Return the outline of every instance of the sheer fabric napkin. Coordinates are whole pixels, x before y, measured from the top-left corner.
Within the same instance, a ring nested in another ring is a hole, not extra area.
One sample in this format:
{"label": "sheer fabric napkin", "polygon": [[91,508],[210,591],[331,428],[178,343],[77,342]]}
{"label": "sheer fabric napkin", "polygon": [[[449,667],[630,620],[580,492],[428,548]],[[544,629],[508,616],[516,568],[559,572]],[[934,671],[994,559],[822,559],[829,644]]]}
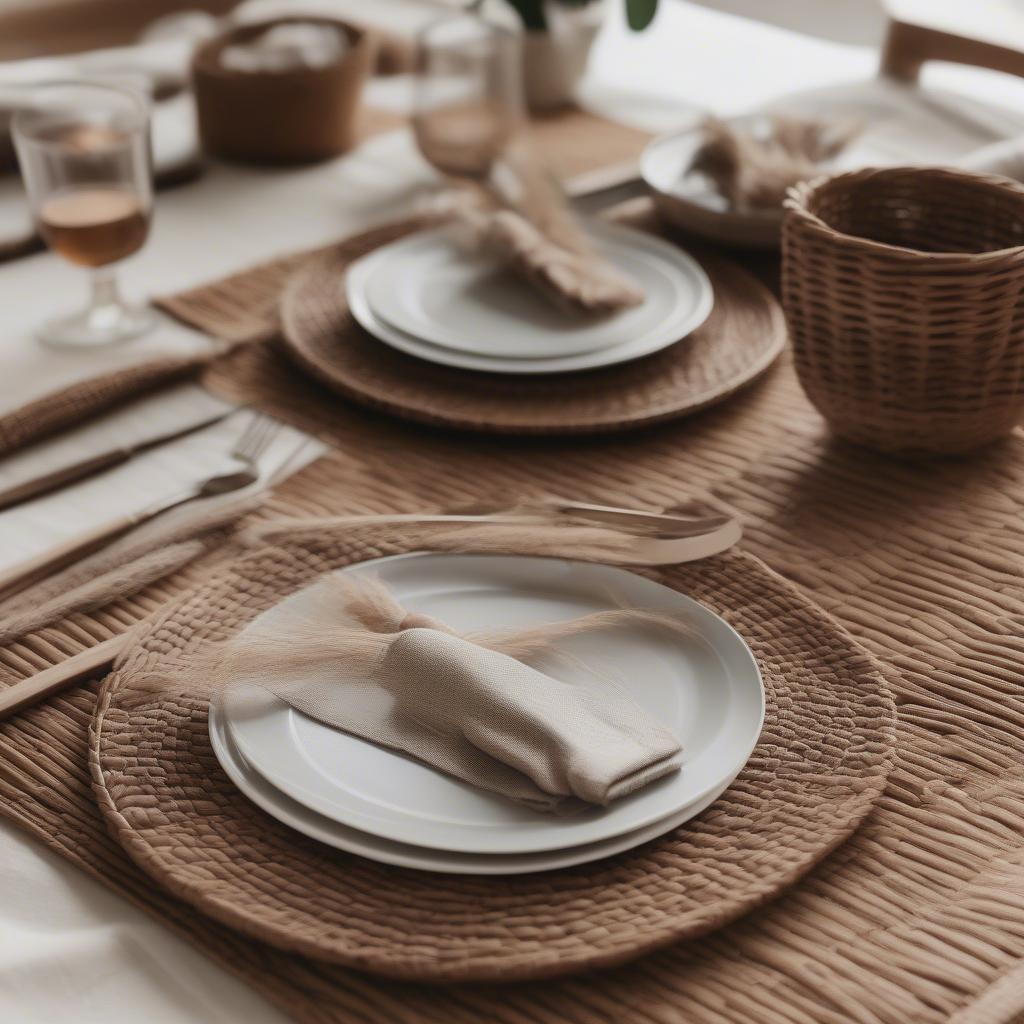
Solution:
{"label": "sheer fabric napkin", "polygon": [[212,673],[217,685],[242,713],[247,685],[255,683],[298,710],[326,724],[412,756],[468,783],[542,811],[564,814],[595,804],[604,806],[680,768],[681,744],[633,700],[619,683],[589,666],[557,678],[522,661],[550,651],[558,638],[629,624],[686,633],[681,623],[653,613],[625,608],[519,632],[461,637],[435,619],[406,612],[377,580],[338,577],[324,581],[316,619],[280,610],[268,626],[251,628],[226,651]]}
{"label": "sheer fabric napkin", "polygon": [[490,206],[479,197],[466,194],[451,206],[461,237],[476,251],[495,258],[552,304],[572,314],[589,317],[607,316],[643,302],[644,294],[641,288],[599,253],[583,231],[567,218],[548,224],[519,210]]}
{"label": "sheer fabric napkin", "polygon": [[559,183],[547,172],[525,139],[513,143],[492,183],[484,185],[462,181],[460,187],[441,197],[436,204],[438,214],[450,216],[456,228],[456,240],[472,252],[496,258],[501,264],[532,287],[543,299],[573,315],[587,317],[608,316],[644,302],[644,290],[599,250],[572,209]]}

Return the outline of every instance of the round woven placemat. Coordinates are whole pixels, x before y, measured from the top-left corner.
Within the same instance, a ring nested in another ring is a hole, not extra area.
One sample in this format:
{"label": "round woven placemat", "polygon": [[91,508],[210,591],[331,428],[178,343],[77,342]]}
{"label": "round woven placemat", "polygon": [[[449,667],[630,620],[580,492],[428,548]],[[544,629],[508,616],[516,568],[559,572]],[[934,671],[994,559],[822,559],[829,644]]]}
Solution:
{"label": "round woven placemat", "polygon": [[708,320],[694,334],[662,351],[628,363],[576,373],[545,375],[501,375],[440,366],[399,352],[370,335],[351,316],[344,293],[344,275],[349,262],[416,228],[408,224],[370,231],[316,258],[297,272],[282,296],[282,325],[286,348],[305,369],[336,391],[363,404],[418,422],[482,432],[505,434],[585,434],[630,429],[687,415],[721,401],[766,371],[785,345],[786,329],[781,307],[768,290],[745,270],[722,258],[698,254],[714,286],[715,306]]}
{"label": "round woven placemat", "polygon": [[265,609],[327,571],[410,548],[395,528],[376,525],[337,530],[248,555],[150,623],[120,668],[104,684],[92,729],[90,757],[96,797],[110,828],[132,858],[158,882],[218,920],[280,948],[393,976],[429,980],[492,980],[543,976],[625,961],[655,947],[711,931],[782,892],[850,834],[880,795],[889,763],[895,715],[893,703],[874,661],[824,613],[752,556],[739,553],[644,574],[699,600],[725,617],[748,641],[764,674],[767,720],[758,746],[739,778],[711,808],[682,828],[626,853],[578,868],[503,878],[443,875],[390,867],[321,845],[276,822],[241,795],[221,770],[207,738],[207,702],[202,696],[144,689],[154,675],[170,678],[204,640],[232,634]]}

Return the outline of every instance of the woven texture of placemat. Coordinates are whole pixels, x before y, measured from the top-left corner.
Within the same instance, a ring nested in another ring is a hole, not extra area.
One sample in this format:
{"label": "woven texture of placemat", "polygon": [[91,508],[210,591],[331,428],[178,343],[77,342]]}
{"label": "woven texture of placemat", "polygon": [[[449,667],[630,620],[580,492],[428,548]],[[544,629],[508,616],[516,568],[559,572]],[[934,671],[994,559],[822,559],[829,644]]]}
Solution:
{"label": "woven texture of placemat", "polygon": [[[899,704],[895,766],[876,810],[852,838],[782,898],[697,942],[680,943],[628,966],[578,978],[516,985],[433,987],[373,979],[275,951],[195,912],[151,883],[107,832],[86,781],[87,732],[95,694],[82,687],[0,725],[0,808],[52,847],[150,911],[303,1022],[433,1022],[449,1024],[674,1020],[747,1024],[943,1021],[962,1010],[958,1024],[1010,1018],[975,1017],[966,1007],[1024,956],[1024,937],[1017,925],[1024,900],[1024,688],[1020,677],[1024,592],[1015,568],[1024,554],[1024,495],[1019,438],[971,464],[912,467],[830,444],[785,364],[759,385],[693,420],[602,441],[497,441],[416,429],[351,407],[306,380],[284,357],[263,348],[244,350],[216,368],[211,384],[255,399],[277,414],[336,439],[343,448],[287,481],[275,502],[277,514],[400,511],[472,501],[504,487],[655,507],[695,495],[735,509],[746,520],[745,546],[799,583],[891,668],[886,672]],[[122,629],[182,588],[174,578],[136,598],[0,651],[6,679],[23,676]]]}
{"label": "woven texture of placemat", "polygon": [[[1024,661],[1024,437],[1019,433],[967,462],[909,465],[834,443],[802,393],[785,356],[762,382],[699,416],[643,432],[600,439],[498,440],[413,427],[354,407],[309,380],[270,346],[243,349],[210,369],[208,383],[334,440],[339,449],[285,483],[272,510],[303,515],[421,509],[490,498],[497,489],[658,508],[694,496],[731,508],[745,520],[744,547],[797,583],[883,662],[899,708],[894,769],[874,813],[846,843],[781,898],[697,942],[679,943],[623,967],[560,980],[504,985],[431,986],[387,981],[280,952],[217,923],[153,884],[109,834],[92,798],[86,758],[96,687],[80,687],[0,724],[0,810],[58,853],[145,909],[302,1022],[381,1024],[567,1024],[688,1021],[698,1024],[907,1024],[1007,1024],[1024,1011],[1024,929],[1024,682],[1019,668]],[[195,568],[128,600],[0,650],[1,677],[14,681],[118,632],[181,592]]]}
{"label": "woven texture of placemat", "polygon": [[[202,641],[227,639],[265,610],[324,573],[374,557],[405,553],[423,543],[404,540],[401,526],[375,524],[325,530],[312,540],[255,552],[154,622],[104,688],[94,729],[91,758],[97,796],[111,829],[135,861],[166,887],[227,924],[282,948],[395,976],[420,979],[489,980],[541,976],[618,962],[668,942],[705,933],[779,894],[840,843],[869,811],[883,786],[891,752],[894,708],[876,663],[822,612],[750,556],[735,554],[642,574],[698,600],[724,617],[750,643],[765,681],[767,709],[762,739],[737,781],[698,819],[633,851],[579,868],[498,879],[407,871],[327,848],[279,824],[245,798],[217,766],[207,733],[206,696],[172,689]],[[145,681],[167,679],[169,691],[144,692]],[[510,550],[496,526],[492,551]],[[458,535],[449,525],[436,533]]]}
{"label": "woven texture of placemat", "polygon": [[[415,223],[377,229],[351,239],[335,249],[323,252],[297,270],[285,289],[281,304],[283,342],[291,355],[313,375],[348,398],[415,421],[475,431],[504,434],[579,434],[631,429],[686,415],[721,401],[765,371],[785,346],[786,332],[782,309],[766,287],[732,262],[709,254],[701,260],[714,288],[715,305],[707,321],[691,335],[657,353],[624,364],[572,374],[530,375],[481,373],[433,364],[404,354],[377,340],[357,323],[348,307],[343,286],[347,267],[355,259],[415,229]],[[637,226],[653,227],[649,220]]]}

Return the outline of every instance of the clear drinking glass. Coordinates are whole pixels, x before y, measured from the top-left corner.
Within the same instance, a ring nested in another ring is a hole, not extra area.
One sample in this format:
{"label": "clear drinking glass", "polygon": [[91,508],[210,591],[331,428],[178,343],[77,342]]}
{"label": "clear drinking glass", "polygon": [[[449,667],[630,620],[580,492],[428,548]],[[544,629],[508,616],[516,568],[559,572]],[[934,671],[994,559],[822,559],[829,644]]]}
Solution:
{"label": "clear drinking glass", "polygon": [[22,175],[38,230],[50,248],[74,264],[92,269],[92,298],[86,310],[45,324],[37,333],[42,342],[61,347],[88,347],[116,343],[140,336],[157,322],[152,310],[128,306],[118,290],[115,265],[141,248],[149,231],[153,192],[149,134],[149,107],[146,97],[126,87],[88,82],[58,82],[34,88],[29,103],[13,116],[12,130]]}
{"label": "clear drinking glass", "polygon": [[476,10],[446,16],[426,26],[418,35],[416,90],[413,126],[421,154],[442,173],[465,178],[486,178],[516,130],[522,117],[522,73],[519,35],[509,27],[492,22]]}

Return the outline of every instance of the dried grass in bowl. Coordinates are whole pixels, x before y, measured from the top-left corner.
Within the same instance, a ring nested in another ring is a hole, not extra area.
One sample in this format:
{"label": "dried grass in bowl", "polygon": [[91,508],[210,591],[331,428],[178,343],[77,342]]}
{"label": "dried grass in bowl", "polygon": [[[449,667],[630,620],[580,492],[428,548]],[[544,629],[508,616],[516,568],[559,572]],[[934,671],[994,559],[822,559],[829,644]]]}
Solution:
{"label": "dried grass in bowl", "polygon": [[783,298],[801,384],[836,433],[876,449],[906,455],[963,453],[1005,436],[1024,416],[1024,185],[992,175],[941,168],[891,168],[850,172],[798,185],[788,195],[783,232]]}

